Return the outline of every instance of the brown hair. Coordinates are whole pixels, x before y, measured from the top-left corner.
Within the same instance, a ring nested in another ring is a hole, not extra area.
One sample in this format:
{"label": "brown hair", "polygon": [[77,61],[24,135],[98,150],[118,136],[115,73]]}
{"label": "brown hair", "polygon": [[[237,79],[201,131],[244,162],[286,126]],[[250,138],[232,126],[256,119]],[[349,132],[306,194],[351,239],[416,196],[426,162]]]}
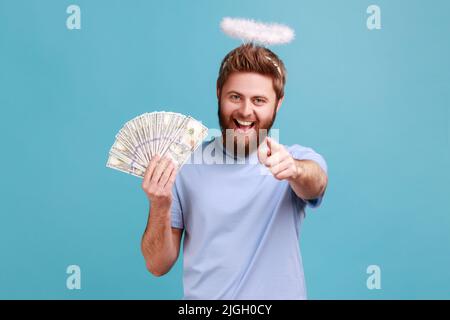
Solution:
{"label": "brown hair", "polygon": [[229,76],[234,72],[254,72],[272,77],[273,81],[273,87],[276,94],[277,101],[284,96],[284,88],[286,80],[286,70],[282,61],[277,55],[267,48],[251,43],[246,43],[234,49],[227,54],[222,61],[217,82],[217,87],[219,90],[219,98],[223,87]]}

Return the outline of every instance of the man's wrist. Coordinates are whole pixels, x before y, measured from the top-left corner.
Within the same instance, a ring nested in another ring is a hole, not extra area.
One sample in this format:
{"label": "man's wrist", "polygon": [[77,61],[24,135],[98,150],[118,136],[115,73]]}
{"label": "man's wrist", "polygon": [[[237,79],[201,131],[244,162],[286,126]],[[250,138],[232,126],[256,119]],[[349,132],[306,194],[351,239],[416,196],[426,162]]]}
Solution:
{"label": "man's wrist", "polygon": [[156,212],[161,213],[165,213],[171,210],[171,202],[164,202],[150,201],[150,210]]}

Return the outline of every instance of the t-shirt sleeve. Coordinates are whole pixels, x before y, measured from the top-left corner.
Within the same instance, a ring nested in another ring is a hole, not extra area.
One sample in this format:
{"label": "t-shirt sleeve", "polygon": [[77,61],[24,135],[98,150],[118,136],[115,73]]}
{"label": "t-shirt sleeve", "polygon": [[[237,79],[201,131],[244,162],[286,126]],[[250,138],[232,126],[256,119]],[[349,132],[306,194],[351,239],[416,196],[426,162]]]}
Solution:
{"label": "t-shirt sleeve", "polygon": [[[315,162],[327,173],[328,168],[325,159],[319,153],[315,152],[312,148],[306,147],[296,144],[294,144],[288,148],[288,150],[295,160],[310,160]],[[302,199],[309,207],[314,208],[318,207],[321,203],[325,192],[317,198],[313,199],[306,200]]]}
{"label": "t-shirt sleeve", "polygon": [[171,217],[171,226],[174,228],[183,229],[184,227],[182,208],[181,204],[180,197],[177,186],[177,183],[175,182],[172,189],[172,196]]}

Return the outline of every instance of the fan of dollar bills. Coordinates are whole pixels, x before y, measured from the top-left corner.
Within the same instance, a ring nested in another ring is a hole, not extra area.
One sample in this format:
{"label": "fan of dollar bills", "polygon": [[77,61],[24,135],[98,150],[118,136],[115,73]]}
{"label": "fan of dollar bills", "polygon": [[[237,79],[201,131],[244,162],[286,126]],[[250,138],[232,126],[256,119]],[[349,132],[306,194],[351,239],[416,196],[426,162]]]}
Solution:
{"label": "fan of dollar bills", "polygon": [[191,154],[200,144],[207,135],[208,129],[198,121],[191,117],[183,115],[179,113],[160,111],[143,114],[127,122],[115,137],[116,139],[109,152],[109,156],[106,166],[110,168],[114,169],[140,177],[143,177],[146,169],[152,157],[157,154],[161,156],[168,156],[173,160],[178,170],[187,161]]}

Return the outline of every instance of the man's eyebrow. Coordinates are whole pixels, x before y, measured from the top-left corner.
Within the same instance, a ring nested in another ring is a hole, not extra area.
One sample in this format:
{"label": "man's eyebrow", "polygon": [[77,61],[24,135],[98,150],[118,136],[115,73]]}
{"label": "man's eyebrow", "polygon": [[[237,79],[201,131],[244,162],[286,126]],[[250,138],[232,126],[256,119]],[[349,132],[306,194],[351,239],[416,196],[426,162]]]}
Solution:
{"label": "man's eyebrow", "polygon": [[[235,90],[230,90],[225,94],[235,93],[241,96],[245,96],[245,95]],[[267,100],[269,99],[266,96],[262,95],[256,95],[252,97],[263,98]]]}
{"label": "man's eyebrow", "polygon": [[226,94],[235,93],[239,95],[244,96],[243,94],[238,92],[238,91],[233,90],[229,90]]}
{"label": "man's eyebrow", "polygon": [[262,95],[258,95],[254,97],[263,98],[267,100],[269,99],[265,96],[263,95]]}

